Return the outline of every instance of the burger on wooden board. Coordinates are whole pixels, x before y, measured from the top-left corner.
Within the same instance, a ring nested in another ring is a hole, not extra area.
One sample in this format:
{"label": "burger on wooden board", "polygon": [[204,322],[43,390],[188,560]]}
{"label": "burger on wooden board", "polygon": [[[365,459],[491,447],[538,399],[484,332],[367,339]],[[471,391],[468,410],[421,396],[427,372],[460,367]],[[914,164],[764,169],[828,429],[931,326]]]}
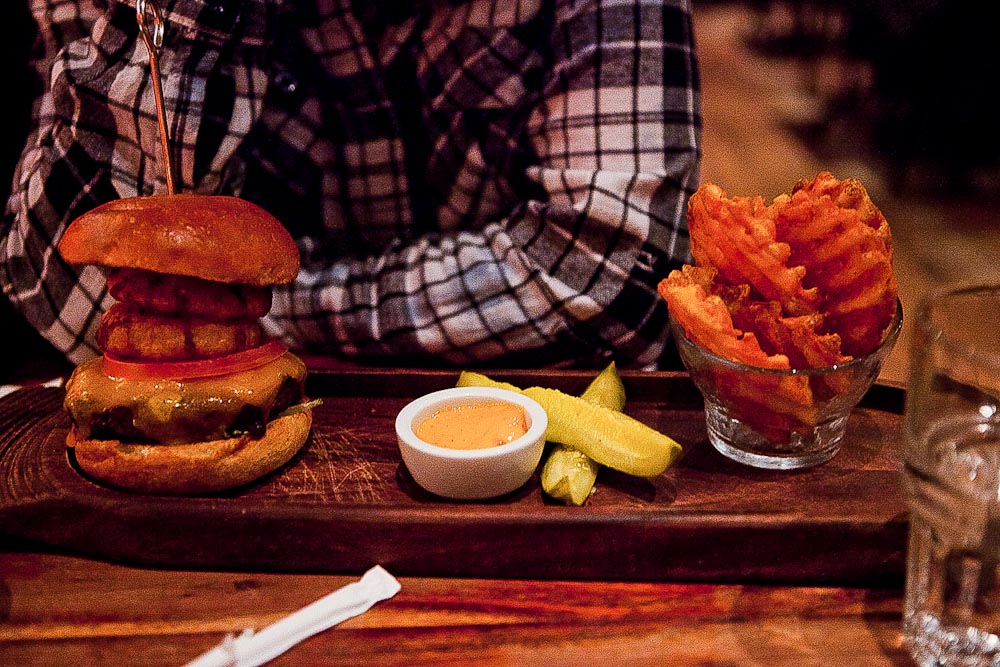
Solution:
{"label": "burger on wooden board", "polygon": [[66,442],[82,471],[109,485],[143,493],[178,495],[208,494],[247,484],[284,465],[305,444],[311,428],[313,404],[304,397],[305,364],[278,341],[266,339],[259,322],[271,309],[271,286],[292,282],[299,270],[299,254],[293,239],[279,221],[257,205],[235,197],[171,194],[115,200],[97,207],[71,222],[59,242],[58,251],[69,264],[102,266],[114,304],[103,316],[96,336],[103,355],[80,364],[68,379],[64,404],[72,423]]}

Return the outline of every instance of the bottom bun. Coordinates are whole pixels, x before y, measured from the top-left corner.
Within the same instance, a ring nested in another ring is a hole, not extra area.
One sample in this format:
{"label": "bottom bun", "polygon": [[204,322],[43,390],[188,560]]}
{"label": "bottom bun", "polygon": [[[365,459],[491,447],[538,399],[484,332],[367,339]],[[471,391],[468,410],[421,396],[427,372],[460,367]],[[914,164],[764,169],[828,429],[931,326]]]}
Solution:
{"label": "bottom bun", "polygon": [[217,492],[246,484],[282,466],[294,456],[307,440],[312,422],[311,409],[277,418],[268,423],[265,434],[261,439],[236,438],[199,443],[174,445],[130,444],[115,440],[93,440],[79,439],[74,428],[67,437],[67,445],[74,449],[76,461],[82,470],[95,479],[117,487],[144,493],[172,495],[193,495]]}

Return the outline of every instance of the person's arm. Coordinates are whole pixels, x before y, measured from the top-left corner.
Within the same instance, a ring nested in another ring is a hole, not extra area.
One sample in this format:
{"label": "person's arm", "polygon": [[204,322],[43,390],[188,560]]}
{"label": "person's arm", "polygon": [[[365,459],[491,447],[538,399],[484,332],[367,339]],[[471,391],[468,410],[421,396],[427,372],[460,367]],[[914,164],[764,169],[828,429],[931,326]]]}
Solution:
{"label": "person's arm", "polygon": [[[32,0],[31,9],[40,33],[34,64],[42,81],[43,94],[35,103],[33,128],[16,169],[11,194],[0,228],[0,280],[6,297],[38,332],[76,363],[97,353],[93,337],[103,308],[110,304],[102,272],[92,266],[79,269],[65,265],[54,248],[69,222],[96,205],[116,198],[165,192],[166,173],[163,164],[148,53],[138,33],[135,3],[115,0]],[[227,187],[224,174],[233,143],[251,127],[259,113],[264,77],[259,70],[268,0],[248,0],[237,3],[206,3],[201,0],[160,0],[167,30],[160,58],[171,138],[171,150],[178,190],[218,193]]]}
{"label": "person's arm", "polygon": [[520,141],[529,142],[538,160],[525,174],[538,194],[523,199],[507,217],[493,221],[480,231],[429,235],[393,246],[377,257],[338,260],[320,267],[307,265],[293,289],[277,293],[270,323],[291,342],[351,357],[474,365],[498,363],[522,366],[563,363],[598,364],[612,354],[621,366],[648,366],[656,361],[668,337],[666,307],[655,291],[658,280],[689,257],[685,217],[687,196],[697,187],[700,152],[700,95],[689,3],[680,2],[562,3],[551,31],[551,67]]}
{"label": "person's arm", "polygon": [[[423,362],[538,364],[599,358],[613,351],[623,366],[653,362],[666,337],[665,308],[655,292],[655,281],[688,254],[683,207],[697,180],[700,123],[696,68],[688,5],[675,8],[652,2],[598,10],[595,2],[564,8],[551,30],[551,62],[543,93],[518,138],[537,154],[534,166],[510,180],[535,183],[508,216],[465,233],[448,232],[399,243],[368,259],[311,260],[336,255],[340,248],[316,247],[317,239],[300,238],[305,260],[298,283],[277,293],[268,328],[294,345],[349,356]],[[44,31],[69,40],[50,50],[41,70],[49,84],[38,114],[38,127],[25,150],[0,234],[0,282],[11,301],[44,336],[75,361],[96,353],[93,338],[101,309],[109,303],[101,273],[90,267],[77,272],[60,261],[53,248],[69,221],[97,204],[119,197],[164,192],[164,177],[145,47],[136,37],[134,6],[111,1],[105,13],[92,10],[66,34],[47,22],[66,13],[67,2],[35,8]],[[269,77],[264,20],[274,18],[277,2],[204,3],[199,0],[162,1],[167,29],[161,64],[179,190],[247,196],[263,204],[280,204],[242,180],[257,168],[251,128],[265,128],[260,115]],[[325,224],[291,216],[282,219],[295,231]],[[300,159],[305,179],[326,167]]]}

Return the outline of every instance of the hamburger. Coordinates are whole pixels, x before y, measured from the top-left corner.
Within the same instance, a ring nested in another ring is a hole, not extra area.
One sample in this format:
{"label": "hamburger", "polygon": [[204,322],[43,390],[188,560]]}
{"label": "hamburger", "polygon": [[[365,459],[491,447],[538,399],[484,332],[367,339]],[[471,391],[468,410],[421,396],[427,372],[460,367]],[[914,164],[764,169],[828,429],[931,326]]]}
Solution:
{"label": "hamburger", "polygon": [[299,270],[299,254],[292,237],[276,218],[250,202],[235,197],[171,194],[121,199],[98,206],[71,222],[57,245],[61,256],[72,265],[95,265],[104,269],[113,305],[103,314],[96,336],[102,354],[77,366],[67,381],[64,406],[72,422],[66,442],[82,472],[103,483],[142,493],[189,495],[212,493],[250,483],[287,463],[306,442],[311,428],[313,403],[304,396],[305,364],[277,340],[267,340],[259,320],[271,310],[271,286],[292,282]]}

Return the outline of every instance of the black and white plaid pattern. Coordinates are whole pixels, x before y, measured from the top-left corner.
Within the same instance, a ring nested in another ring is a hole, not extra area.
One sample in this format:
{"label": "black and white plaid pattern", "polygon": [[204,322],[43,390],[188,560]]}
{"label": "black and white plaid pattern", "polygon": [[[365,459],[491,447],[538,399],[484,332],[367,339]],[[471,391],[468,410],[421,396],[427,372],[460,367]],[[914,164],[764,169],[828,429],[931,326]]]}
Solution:
{"label": "black and white plaid pattern", "polygon": [[[667,339],[665,305],[654,289],[658,280],[689,257],[684,206],[698,182],[701,119],[698,71],[688,1],[438,0],[160,0],[167,28],[160,59],[178,191],[236,195],[258,203],[281,219],[299,242],[303,269],[294,285],[277,289],[266,329],[298,349],[390,363],[528,366],[567,364],[594,366],[613,358],[622,366],[654,365]],[[111,304],[100,270],[65,266],[53,249],[68,221],[107,199],[166,192],[147,52],[138,34],[134,4],[105,0],[31,0],[45,42],[36,51],[46,91],[35,112],[37,125],[24,151],[0,232],[3,291],[27,319],[74,362],[96,354],[92,337],[102,310]]]}

